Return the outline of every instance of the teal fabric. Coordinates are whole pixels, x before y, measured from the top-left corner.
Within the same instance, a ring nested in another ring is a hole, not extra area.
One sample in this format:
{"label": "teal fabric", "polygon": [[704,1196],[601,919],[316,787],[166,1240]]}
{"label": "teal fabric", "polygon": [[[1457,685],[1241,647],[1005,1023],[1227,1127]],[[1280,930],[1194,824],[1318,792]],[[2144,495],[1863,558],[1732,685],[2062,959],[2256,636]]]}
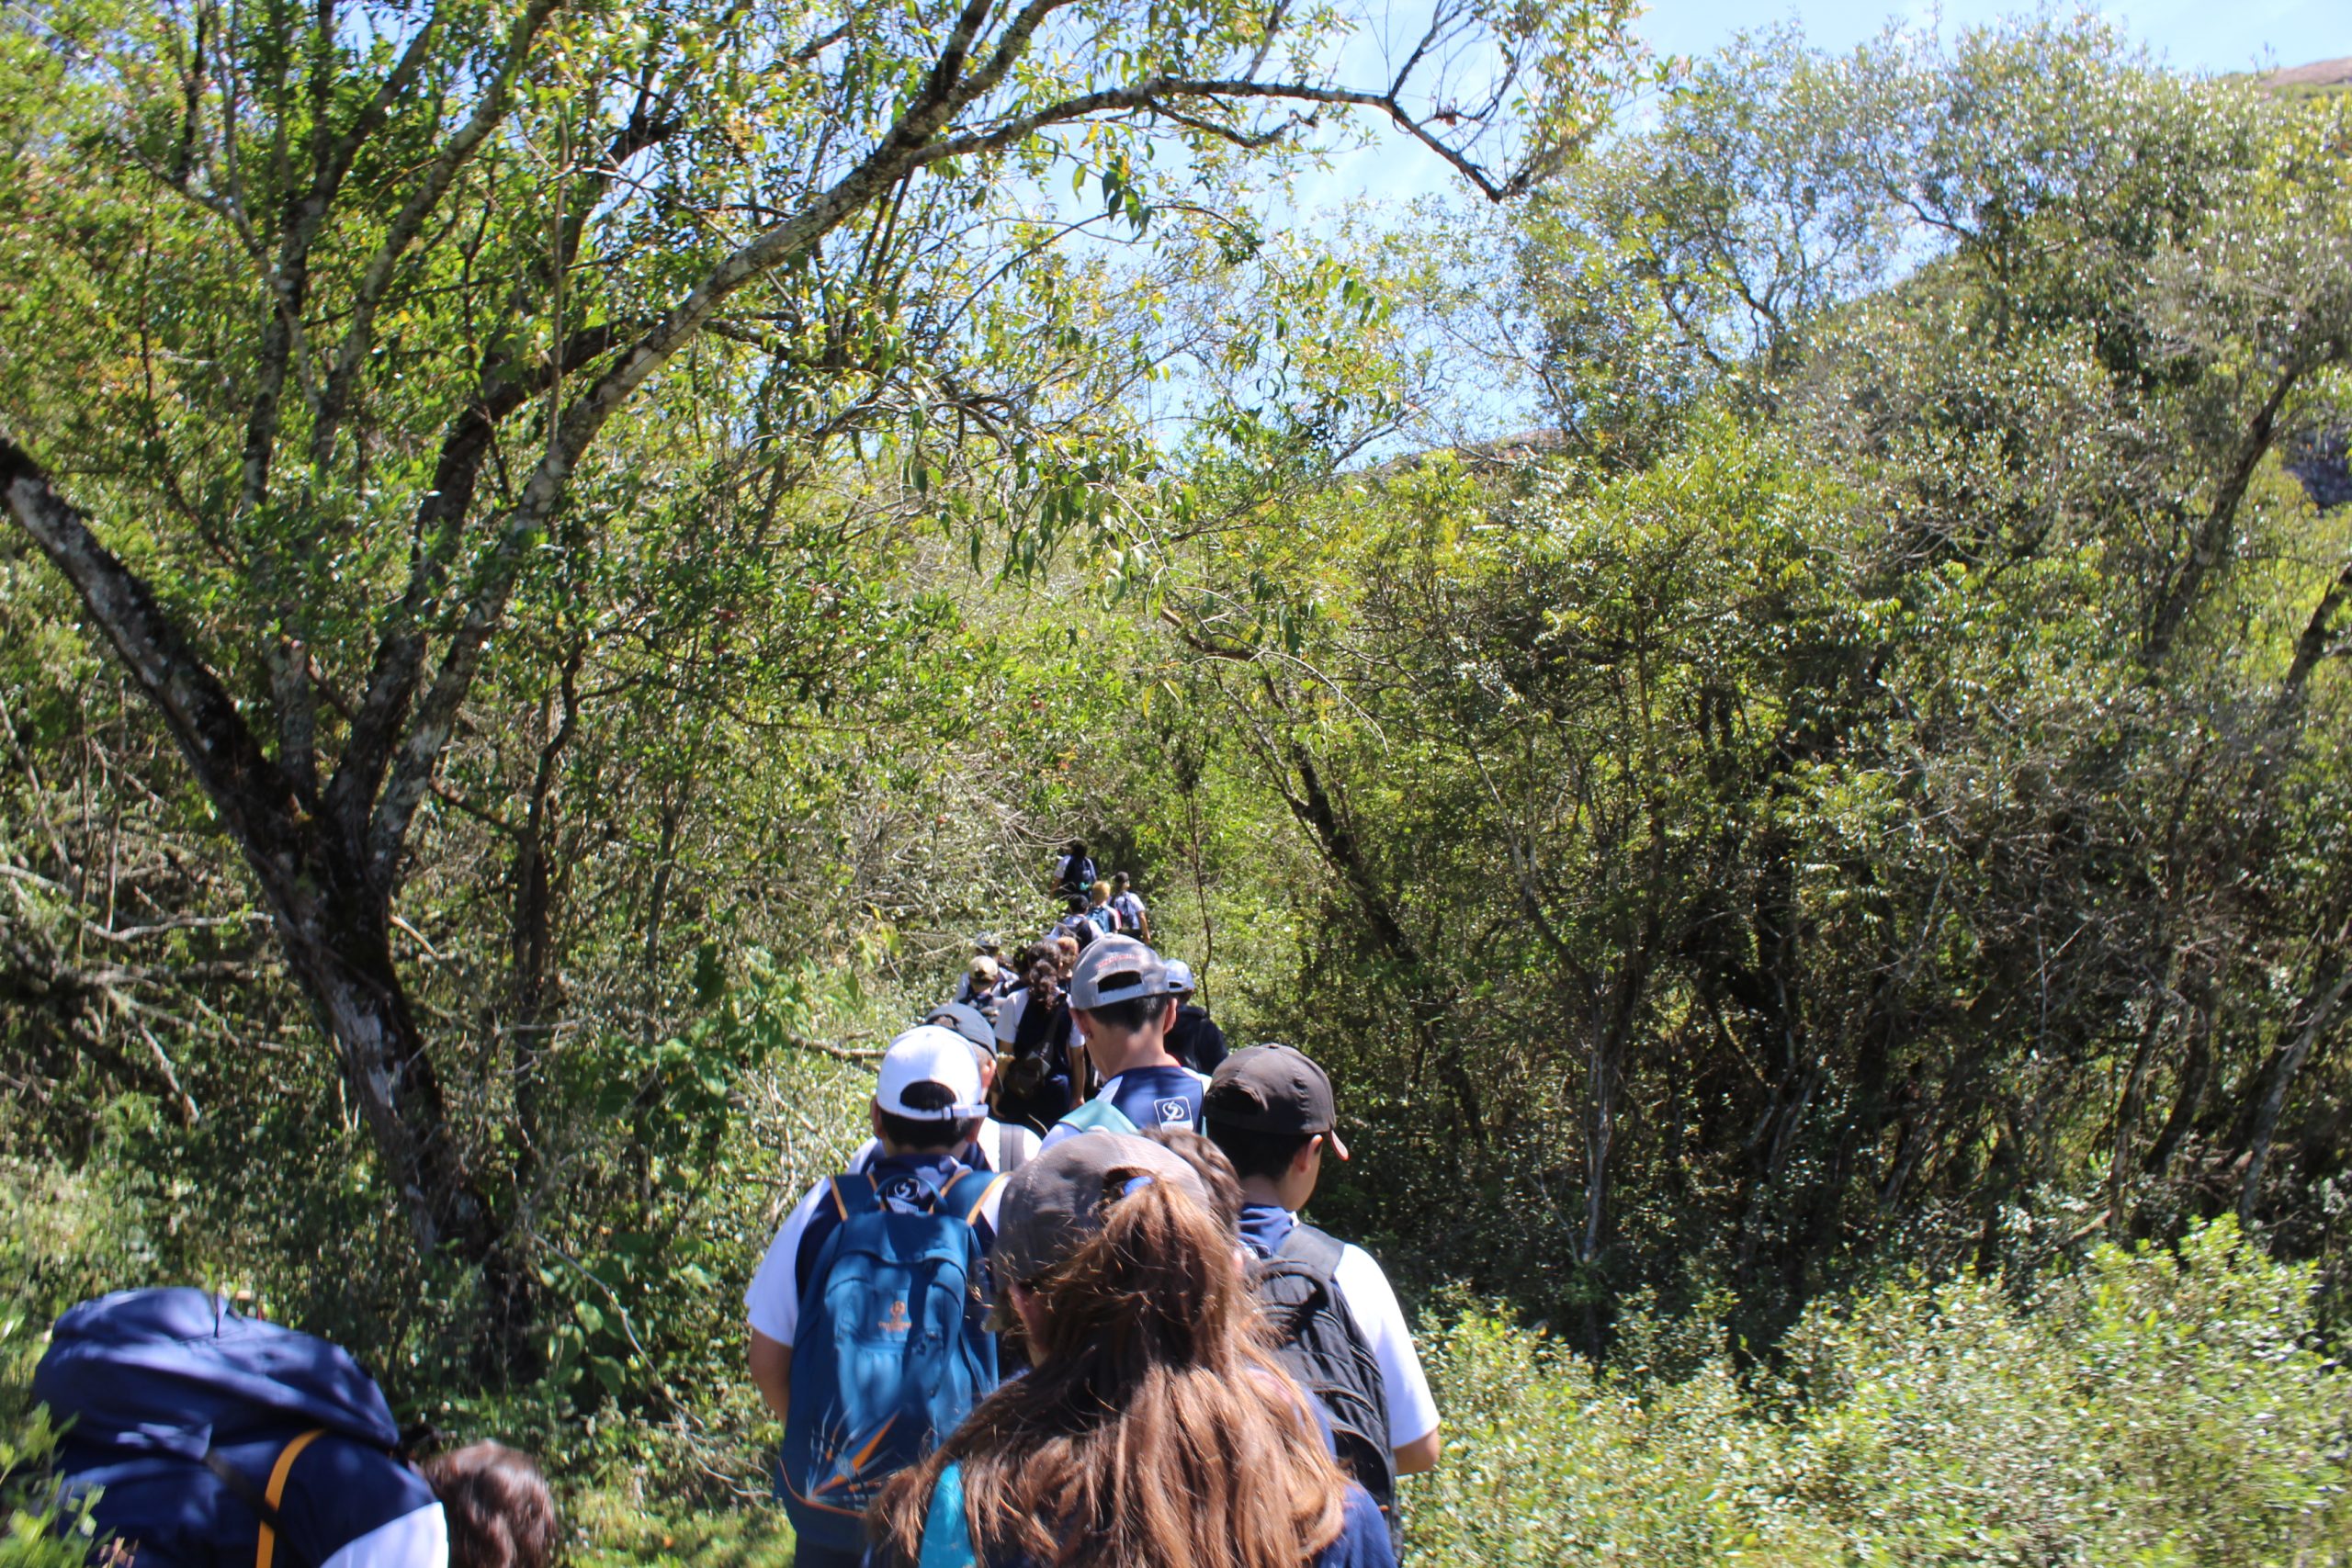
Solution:
{"label": "teal fabric", "polygon": [[969,1534],[964,1502],[964,1491],[959,1464],[952,1461],[943,1469],[933,1494],[924,1529],[918,1568],[974,1568],[976,1556]]}

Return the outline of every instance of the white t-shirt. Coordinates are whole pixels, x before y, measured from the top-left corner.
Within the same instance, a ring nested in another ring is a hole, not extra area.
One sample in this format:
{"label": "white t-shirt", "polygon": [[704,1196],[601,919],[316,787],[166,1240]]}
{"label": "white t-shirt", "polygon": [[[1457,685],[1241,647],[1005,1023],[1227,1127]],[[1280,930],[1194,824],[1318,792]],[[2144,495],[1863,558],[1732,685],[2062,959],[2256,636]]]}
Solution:
{"label": "white t-shirt", "polygon": [[[1027,1127],[986,1119],[974,1141],[989,1171],[1007,1175],[1038,1152],[1039,1135]],[[853,1156],[848,1169],[854,1173],[864,1171],[881,1154],[878,1139],[868,1138]],[[1011,1166],[1006,1163],[1008,1153],[1019,1156]]]}
{"label": "white t-shirt", "polygon": [[[1436,1430],[1439,1416],[1403,1310],[1378,1263],[1367,1253],[1353,1245],[1344,1244],[1333,1278],[1352,1320],[1373,1352],[1379,1367],[1391,1449],[1401,1448]],[[1292,1224],[1299,1224],[1296,1213],[1288,1213]]]}
{"label": "white t-shirt", "polygon": [[[817,1182],[786,1218],[762,1260],[747,1288],[744,1298],[750,1326],[769,1339],[786,1346],[793,1344],[803,1282],[798,1276],[798,1253],[803,1239],[821,1203],[831,1203],[831,1179]],[[979,1215],[992,1230],[1006,1184],[1000,1180],[993,1185],[980,1205]]]}
{"label": "white t-shirt", "polygon": [[1351,1315],[1373,1350],[1380,1367],[1392,1448],[1400,1448],[1433,1432],[1439,1425],[1439,1415],[1400,1303],[1377,1262],[1357,1246],[1346,1245],[1333,1277]]}
{"label": "white t-shirt", "polygon": [[1032,994],[1023,987],[1012,992],[1001,1002],[993,1024],[995,1038],[1003,1046],[1010,1047],[1015,1043],[1019,1022]]}
{"label": "white t-shirt", "polygon": [[449,1552],[446,1519],[441,1503],[435,1502],[398,1517],[350,1541],[330,1555],[321,1568],[447,1568]]}

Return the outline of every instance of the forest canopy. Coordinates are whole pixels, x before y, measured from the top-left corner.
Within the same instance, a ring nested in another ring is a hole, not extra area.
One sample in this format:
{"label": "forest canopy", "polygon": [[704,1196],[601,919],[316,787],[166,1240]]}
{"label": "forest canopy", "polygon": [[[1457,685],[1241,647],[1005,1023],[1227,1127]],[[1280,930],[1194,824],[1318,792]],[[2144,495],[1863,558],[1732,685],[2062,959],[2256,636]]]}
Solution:
{"label": "forest canopy", "polygon": [[[401,1405],[451,1426],[528,1423],[591,1475],[659,1453],[675,1496],[710,1502],[760,1489],[739,1295],[783,1204],[856,1142],[874,1047],[955,982],[977,933],[1041,927],[1051,852],[1072,835],[1131,874],[1230,1036],[1292,1041],[1331,1067],[1356,1157],[1324,1203],[1447,1328],[1464,1399],[1547,1378],[1566,1411],[1634,1372],[1670,1378],[1693,1422],[1772,1421],[1769,1379],[1861,1357],[1836,1314],[2095,1359],[2112,1296],[2189,1301],[2270,1366],[2342,1333],[2352,1216],[2352,96],[2168,72],[2098,20],[2044,18],[1827,53],[1781,29],[1695,62],[1644,58],[1620,4],[1438,5],[1379,60],[1341,11],[1250,4],[336,4],[308,8],[35,0],[0,21],[0,1131],[10,1213],[0,1352],[78,1294],[153,1278],[222,1283],[365,1350]],[[1296,212],[1298,178],[1333,148],[1416,144],[1456,183],[1414,207]],[[1451,1548],[1483,1562],[1476,1499],[1453,1498]],[[2263,1397],[2291,1402],[2332,1376],[2316,1354]]]}

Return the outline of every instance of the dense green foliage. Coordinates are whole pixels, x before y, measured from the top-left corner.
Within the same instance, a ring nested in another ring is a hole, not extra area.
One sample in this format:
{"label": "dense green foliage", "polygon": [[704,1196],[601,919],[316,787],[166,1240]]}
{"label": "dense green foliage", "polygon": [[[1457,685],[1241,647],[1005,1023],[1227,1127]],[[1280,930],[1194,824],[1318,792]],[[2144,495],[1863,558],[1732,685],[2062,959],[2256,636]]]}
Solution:
{"label": "dense green foliage", "polygon": [[[2341,505],[2352,389],[2352,102],[2168,75],[2091,25],[2038,23],[1826,57],[1774,35],[1686,67],[1657,107],[1570,161],[1632,68],[1613,6],[1450,9],[1529,102],[1429,92],[1398,107],[1516,203],[1366,213],[1284,232],[1282,183],[1332,107],[1290,93],[1341,23],[1242,6],[1085,6],[872,190],[953,9],[725,6],[406,8],[24,7],[20,6],[0,28],[0,435],[81,512],[115,568],[79,548],[11,467],[0,617],[0,1432],[28,1431],[20,1385],[46,1315],[113,1283],[201,1279],[360,1348],[407,1414],[543,1450],[612,1559],[779,1562],[759,1456],[775,1436],[741,1377],[741,1288],[789,1199],[853,1145],[872,1049],[953,979],[973,931],[1035,928],[1049,846],[1075,832],[1132,873],[1232,1035],[1293,1039],[1334,1066],[1356,1156],[1317,1205],[1428,1304],[1459,1456],[1411,1497],[1434,1561],[2343,1562],[2346,1390],[2328,1361],[2352,1299],[2352,513]],[[1270,94],[1099,101],[1232,68]],[[178,640],[147,641],[104,588],[135,573]],[[407,205],[478,109],[489,120],[412,224]]]}
{"label": "dense green foliage", "polygon": [[2148,72],[2096,34],[2030,29],[1831,62],[1769,45],[1703,69],[1662,119],[1564,179],[1516,231],[1521,321],[1501,335],[1553,415],[1544,437],[1334,475],[1319,449],[1212,474],[1218,493],[1274,519],[1181,550],[1166,581],[1180,636],[1170,679],[1209,747],[1202,805],[1181,793],[1157,818],[1155,852],[1183,865],[1196,813],[1216,833],[1220,939],[1260,1019],[1336,1063],[1374,1123],[1366,1213],[1403,1254],[1576,1314],[1590,1348],[1629,1289],[1689,1304],[1726,1291],[1740,1332],[1767,1345],[1816,1292],[1892,1263],[2024,1265],[2095,1235],[2175,1235],[2188,1218],[2229,1209],[2301,1256],[2342,1259],[2344,1057],[2352,889],[2343,657],[2352,536],[2280,464],[2293,431],[2341,443],[2352,304],[2345,119]]}
{"label": "dense green foliage", "polygon": [[1440,1377],[1461,1424],[1455,1461],[1412,1489],[1412,1521],[1422,1561],[1444,1563],[1853,1564],[2339,1563],[2352,1560],[2352,1412],[2342,1370],[2309,1350],[2310,1274],[2253,1256],[2227,1219],[2190,1236],[2177,1258],[2101,1246],[2077,1274],[2049,1281],[2024,1301],[1987,1280],[1904,1281],[1835,1309],[1815,1308],[1790,1334],[1785,1371],[1761,1384],[1742,1382],[1721,1345],[1683,1346],[1645,1324],[1615,1371],[1600,1374],[1550,1340],[1472,1314],[1443,1339]]}

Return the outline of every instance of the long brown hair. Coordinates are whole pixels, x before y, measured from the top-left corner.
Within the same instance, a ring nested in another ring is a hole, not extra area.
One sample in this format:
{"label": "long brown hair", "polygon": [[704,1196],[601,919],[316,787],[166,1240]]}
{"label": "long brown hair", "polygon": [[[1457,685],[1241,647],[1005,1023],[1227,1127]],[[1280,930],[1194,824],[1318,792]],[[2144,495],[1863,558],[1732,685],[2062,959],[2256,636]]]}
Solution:
{"label": "long brown hair", "polygon": [[961,1462],[968,1526],[981,1563],[1021,1555],[1046,1568],[1300,1568],[1340,1534],[1345,1477],[1330,1456],[1298,1389],[1272,1359],[1226,1230],[1178,1186],[1162,1180],[1106,1201],[1103,1228],[1039,1282],[1038,1366],[992,1393],[931,1457],[891,1481],[870,1515],[879,1562],[916,1562],[932,1493],[945,1463]]}
{"label": "long brown hair", "polygon": [[553,1498],[543,1474],[528,1456],[492,1441],[482,1441],[425,1460],[419,1468],[444,1507],[451,1568],[546,1568],[554,1562],[560,1540]]}

